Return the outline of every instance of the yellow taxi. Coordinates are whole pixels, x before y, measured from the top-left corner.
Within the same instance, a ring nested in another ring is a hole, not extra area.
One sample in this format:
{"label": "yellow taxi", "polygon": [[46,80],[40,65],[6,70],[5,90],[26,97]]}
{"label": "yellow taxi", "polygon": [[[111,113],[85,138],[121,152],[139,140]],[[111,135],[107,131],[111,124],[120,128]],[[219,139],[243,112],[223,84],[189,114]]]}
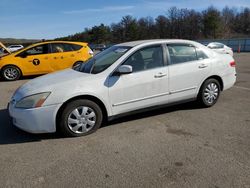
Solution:
{"label": "yellow taxi", "polygon": [[1,44],[4,51],[7,55],[0,57],[0,70],[2,78],[9,81],[16,80],[20,78],[20,76],[37,75],[44,74],[63,69],[76,66],[84,62],[93,56],[93,51],[89,48],[87,43],[81,42],[57,41],[49,41],[35,44],[16,52],[12,53],[6,48]]}

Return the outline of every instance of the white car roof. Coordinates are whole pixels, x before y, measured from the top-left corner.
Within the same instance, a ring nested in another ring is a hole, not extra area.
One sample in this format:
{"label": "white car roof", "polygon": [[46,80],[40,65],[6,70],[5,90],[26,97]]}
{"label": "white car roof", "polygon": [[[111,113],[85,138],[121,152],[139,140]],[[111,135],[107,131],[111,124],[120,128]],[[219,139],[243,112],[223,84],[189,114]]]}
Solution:
{"label": "white car roof", "polygon": [[188,40],[176,39],[152,39],[150,40],[142,40],[127,42],[119,44],[117,45],[120,46],[127,46],[132,47],[143,44],[147,44],[162,43],[179,43],[183,42],[184,43],[188,43],[192,44],[192,43],[197,45],[201,45],[202,44],[192,41]]}

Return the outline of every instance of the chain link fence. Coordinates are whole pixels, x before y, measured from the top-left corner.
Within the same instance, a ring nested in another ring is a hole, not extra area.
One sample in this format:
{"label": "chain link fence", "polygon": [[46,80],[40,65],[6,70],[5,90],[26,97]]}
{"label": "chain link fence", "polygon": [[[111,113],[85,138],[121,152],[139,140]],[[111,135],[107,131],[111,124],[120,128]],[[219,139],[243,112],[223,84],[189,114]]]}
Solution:
{"label": "chain link fence", "polygon": [[250,52],[250,38],[244,38],[240,39],[211,39],[203,40],[199,40],[197,41],[205,45],[206,45],[212,42],[217,42],[222,43],[233,49],[234,52]]}

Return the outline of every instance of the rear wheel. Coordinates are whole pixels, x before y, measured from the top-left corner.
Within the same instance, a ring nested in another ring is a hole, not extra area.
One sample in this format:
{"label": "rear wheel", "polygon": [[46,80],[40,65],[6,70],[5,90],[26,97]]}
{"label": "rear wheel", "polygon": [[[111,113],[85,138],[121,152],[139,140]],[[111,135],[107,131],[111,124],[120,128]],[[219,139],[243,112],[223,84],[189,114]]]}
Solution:
{"label": "rear wheel", "polygon": [[18,80],[20,78],[21,74],[21,72],[19,68],[15,66],[11,65],[7,65],[9,66],[6,66],[2,69],[1,74],[1,75],[4,80],[11,81]]}
{"label": "rear wheel", "polygon": [[203,83],[203,84],[200,90],[199,96],[198,99],[201,105],[205,107],[210,107],[214,105],[217,101],[220,95],[221,87],[219,82],[218,81],[218,80],[212,78],[207,80]]}
{"label": "rear wheel", "polygon": [[84,136],[90,134],[96,131],[101,125],[103,118],[103,116],[101,108],[94,102],[89,100],[84,99],[80,99],[71,102],[67,104],[62,113],[61,117],[59,121],[59,128],[62,133],[66,136],[73,136],[71,137]]}

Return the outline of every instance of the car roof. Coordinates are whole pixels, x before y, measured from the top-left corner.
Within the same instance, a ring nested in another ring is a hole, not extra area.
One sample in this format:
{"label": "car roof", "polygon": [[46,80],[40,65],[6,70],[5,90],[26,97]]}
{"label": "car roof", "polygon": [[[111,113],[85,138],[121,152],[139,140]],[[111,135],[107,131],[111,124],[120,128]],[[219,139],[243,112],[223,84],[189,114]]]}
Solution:
{"label": "car roof", "polygon": [[212,42],[207,45],[215,45],[219,44],[220,45],[225,45],[223,43],[217,42]]}
{"label": "car roof", "polygon": [[41,42],[30,45],[29,47],[35,46],[43,44],[59,43],[64,43],[73,44],[77,44],[81,45],[86,46],[89,44],[85,42],[81,42],[69,41],[44,41],[46,42]]}
{"label": "car roof", "polygon": [[156,43],[154,44],[163,43],[188,43],[192,44],[190,43],[201,44],[193,41],[180,39],[151,39],[149,40],[142,40],[127,42],[119,44],[116,45],[119,46],[124,46],[133,47],[143,44],[152,44]]}

